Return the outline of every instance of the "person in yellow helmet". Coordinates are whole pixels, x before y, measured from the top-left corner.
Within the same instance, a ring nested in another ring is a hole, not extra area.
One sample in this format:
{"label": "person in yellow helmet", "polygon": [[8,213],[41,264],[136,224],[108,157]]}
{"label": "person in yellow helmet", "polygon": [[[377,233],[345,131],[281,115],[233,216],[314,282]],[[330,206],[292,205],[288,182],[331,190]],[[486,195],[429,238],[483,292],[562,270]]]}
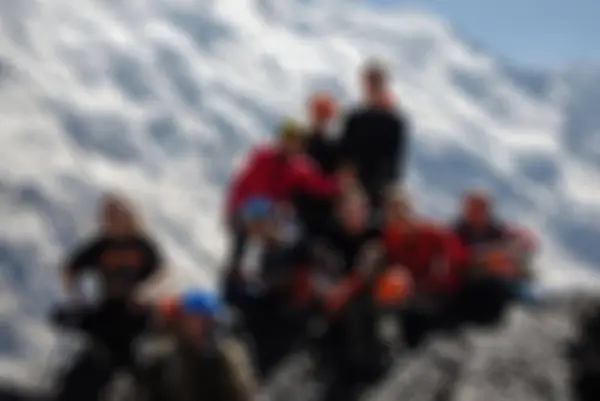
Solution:
{"label": "person in yellow helmet", "polygon": [[275,209],[291,204],[292,197],[297,194],[305,193],[324,198],[334,198],[353,182],[353,177],[348,174],[337,176],[326,176],[303,152],[303,142],[305,135],[305,127],[295,120],[287,119],[282,122],[277,131],[277,136],[273,142],[260,145],[251,151],[248,158],[241,169],[235,175],[230,186],[226,199],[225,214],[226,220],[234,238],[230,259],[227,266],[228,274],[237,276],[238,265],[243,255],[246,232],[243,220],[243,212],[247,206],[258,202],[272,204]]}

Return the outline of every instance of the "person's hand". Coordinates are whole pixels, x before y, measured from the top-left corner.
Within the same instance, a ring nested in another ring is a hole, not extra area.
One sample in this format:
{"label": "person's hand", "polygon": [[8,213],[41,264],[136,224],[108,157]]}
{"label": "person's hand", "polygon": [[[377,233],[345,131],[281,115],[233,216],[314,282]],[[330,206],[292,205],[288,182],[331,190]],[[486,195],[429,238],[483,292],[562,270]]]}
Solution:
{"label": "person's hand", "polygon": [[492,274],[504,277],[510,277],[514,276],[517,272],[514,264],[511,259],[507,253],[500,250],[495,250],[486,254],[484,261],[486,267]]}

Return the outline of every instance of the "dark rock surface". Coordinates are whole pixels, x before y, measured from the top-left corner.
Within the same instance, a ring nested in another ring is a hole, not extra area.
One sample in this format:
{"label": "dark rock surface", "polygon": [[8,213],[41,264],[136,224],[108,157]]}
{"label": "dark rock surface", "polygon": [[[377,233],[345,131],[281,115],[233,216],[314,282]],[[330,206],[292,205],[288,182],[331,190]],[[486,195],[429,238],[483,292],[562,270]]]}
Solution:
{"label": "dark rock surface", "polygon": [[[572,386],[572,373],[579,367],[578,362],[572,363],[569,357],[569,345],[583,341],[578,329],[582,311],[589,308],[591,301],[571,299],[543,309],[532,310],[516,307],[508,312],[500,328],[465,328],[456,336],[435,336],[420,349],[399,357],[394,367],[376,386],[366,391],[359,397],[359,401],[490,401],[513,400],[542,401],[578,401],[583,399],[575,396]],[[316,369],[308,353],[301,352],[289,358],[290,363],[274,377],[262,399],[272,401],[306,401],[318,399],[318,395],[324,391],[324,383],[311,376]],[[7,390],[0,393],[0,401],[46,401],[43,397]],[[600,399],[596,393],[593,399]]]}

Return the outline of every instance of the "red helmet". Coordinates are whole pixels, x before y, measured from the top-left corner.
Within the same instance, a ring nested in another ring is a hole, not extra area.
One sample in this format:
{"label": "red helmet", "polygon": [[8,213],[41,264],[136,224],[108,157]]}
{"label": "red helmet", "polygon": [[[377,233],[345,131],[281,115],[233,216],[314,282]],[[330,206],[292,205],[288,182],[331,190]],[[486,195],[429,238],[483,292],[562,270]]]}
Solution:
{"label": "red helmet", "polygon": [[337,115],[339,107],[338,108],[338,103],[334,97],[327,93],[322,92],[314,95],[310,98],[308,107],[309,109],[309,113],[311,118],[318,121],[329,120],[333,118]]}

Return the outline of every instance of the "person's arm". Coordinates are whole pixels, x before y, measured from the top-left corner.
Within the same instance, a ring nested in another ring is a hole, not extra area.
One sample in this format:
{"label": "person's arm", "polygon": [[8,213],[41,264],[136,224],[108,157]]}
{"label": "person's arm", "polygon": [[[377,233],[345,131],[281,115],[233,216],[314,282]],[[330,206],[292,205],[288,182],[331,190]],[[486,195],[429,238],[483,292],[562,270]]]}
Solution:
{"label": "person's arm", "polygon": [[247,159],[234,176],[227,195],[225,205],[225,214],[227,219],[233,218],[234,213],[241,203],[243,203],[244,190],[249,178],[255,169],[257,164],[259,164],[262,157],[262,152],[259,150],[255,150],[250,153]]}
{"label": "person's arm", "polygon": [[357,135],[357,130],[358,130],[356,122],[355,113],[350,113],[343,123],[339,140],[338,140],[336,148],[337,165],[355,162],[354,151],[353,152],[354,144],[354,139]]}
{"label": "person's arm", "polygon": [[156,243],[148,239],[145,239],[139,243],[144,256],[143,274],[141,276],[141,281],[136,291],[136,301],[143,302],[148,300],[157,298],[162,290],[166,281],[166,270],[163,263],[162,255]]}
{"label": "person's arm", "polygon": [[398,179],[403,180],[405,175],[406,166],[408,157],[408,139],[407,124],[404,116],[399,115],[396,119],[394,131],[394,135],[390,135],[389,142],[385,148],[387,152],[381,163],[382,163],[382,175],[388,185],[395,183]]}
{"label": "person's arm", "polygon": [[372,280],[376,278],[380,268],[385,260],[384,256],[385,254],[383,246],[379,240],[372,240],[364,245],[356,261],[356,265],[354,270],[336,289],[330,296],[327,303],[328,310],[334,313],[341,309],[351,300]]}
{"label": "person's arm", "polygon": [[234,338],[227,338],[222,341],[220,348],[223,358],[223,367],[224,371],[221,376],[221,380],[226,379],[222,386],[224,392],[223,399],[233,401],[254,401],[259,391],[259,385],[258,376],[247,348],[242,342]]}
{"label": "person's arm", "polygon": [[304,157],[295,161],[294,169],[293,186],[303,192],[310,193],[317,196],[328,198],[329,197],[334,197],[340,193],[342,186],[338,177],[332,177],[328,176],[322,171],[318,167],[312,160]]}
{"label": "person's arm", "polygon": [[77,281],[80,275],[87,269],[92,267],[97,263],[100,251],[103,246],[101,240],[96,240],[87,242],[74,250],[74,251],[67,260],[62,269],[62,285],[64,293],[69,296],[74,296],[78,295],[79,289]]}
{"label": "person's arm", "polygon": [[521,228],[507,228],[507,235],[512,239],[508,242],[511,243],[509,251],[515,263],[518,267],[523,278],[529,278],[533,277],[533,266],[534,260],[539,248],[539,240],[531,231]]}
{"label": "person's arm", "polygon": [[312,245],[306,241],[301,241],[295,245],[291,252],[291,258],[290,263],[293,267],[292,276],[292,298],[295,306],[302,307],[309,305],[313,295],[313,286],[314,272],[311,266],[312,258]]}

